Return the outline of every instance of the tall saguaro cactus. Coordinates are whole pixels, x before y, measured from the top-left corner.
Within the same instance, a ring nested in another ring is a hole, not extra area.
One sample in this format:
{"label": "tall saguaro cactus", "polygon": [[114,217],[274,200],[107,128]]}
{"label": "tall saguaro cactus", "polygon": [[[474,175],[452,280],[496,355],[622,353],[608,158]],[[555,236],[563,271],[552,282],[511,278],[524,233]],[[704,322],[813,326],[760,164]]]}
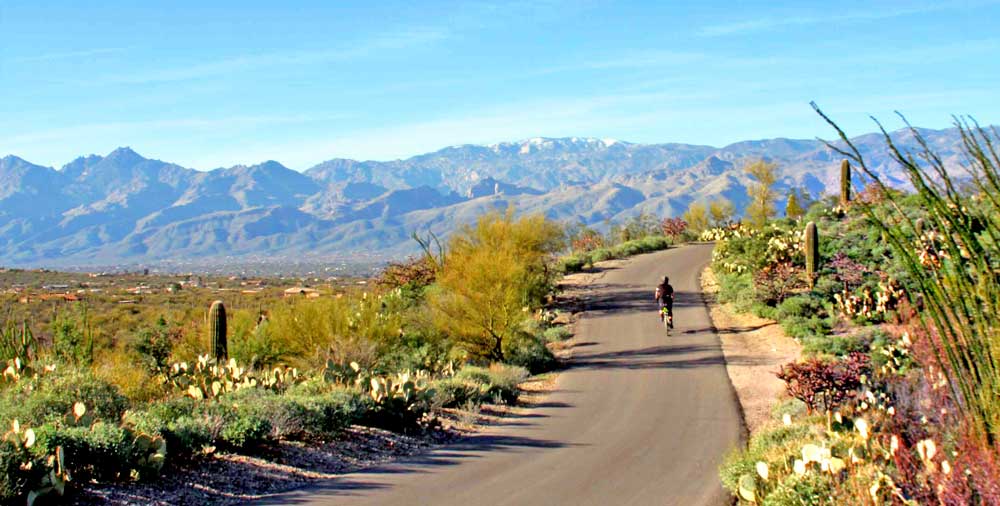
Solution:
{"label": "tall saguaro cactus", "polygon": [[208,320],[213,355],[217,360],[221,362],[228,359],[227,335],[227,327],[225,306],[221,300],[216,300],[212,304],[209,310]]}
{"label": "tall saguaro cactus", "polygon": [[845,159],[841,164],[840,189],[840,205],[845,206],[851,201],[851,169],[849,161]]}
{"label": "tall saguaro cactus", "polygon": [[805,247],[806,269],[810,289],[815,285],[816,275],[818,269],[819,255],[818,233],[815,223],[810,221],[806,226],[805,233]]}

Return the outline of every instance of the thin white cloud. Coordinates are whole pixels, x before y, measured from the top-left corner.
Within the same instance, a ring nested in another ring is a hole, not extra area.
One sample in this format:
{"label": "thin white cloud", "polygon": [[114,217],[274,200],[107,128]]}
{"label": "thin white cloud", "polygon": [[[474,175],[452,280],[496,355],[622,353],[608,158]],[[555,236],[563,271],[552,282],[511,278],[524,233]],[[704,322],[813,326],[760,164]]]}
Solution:
{"label": "thin white cloud", "polygon": [[752,32],[767,31],[784,27],[812,25],[826,23],[835,23],[873,21],[918,14],[922,14],[962,8],[972,8],[995,4],[995,1],[985,0],[984,1],[942,2],[919,5],[911,5],[890,9],[880,10],[874,6],[868,10],[858,10],[836,14],[828,12],[812,15],[788,16],[768,16],[727,23],[723,23],[705,26],[697,31],[698,35],[705,37],[714,37],[734,35]]}
{"label": "thin white cloud", "polygon": [[58,60],[73,59],[83,59],[91,57],[125,52],[125,48],[96,48],[92,49],[58,52],[53,52],[14,58],[10,60],[13,63],[28,63]]}
{"label": "thin white cloud", "polygon": [[235,159],[245,163],[273,157],[290,167],[301,170],[335,157],[384,160],[409,157],[456,144],[487,144],[535,136],[592,136],[618,128],[635,125],[634,116],[637,105],[648,110],[685,109],[717,100],[717,95],[705,92],[659,92],[598,95],[580,98],[560,98],[509,103],[486,109],[454,114],[434,119],[390,126],[353,130],[348,133],[325,133],[320,136],[288,142],[257,143],[249,151],[243,147],[218,151],[187,162],[196,167],[210,167],[232,164]]}
{"label": "thin white cloud", "polygon": [[448,33],[441,30],[426,28],[415,28],[381,33],[352,45],[333,48],[268,53],[248,54],[176,67],[136,73],[109,76],[91,81],[92,84],[143,84],[175,82],[206,78],[260,68],[287,65],[307,65],[352,60],[365,57],[378,52],[399,50],[431,43],[448,38]]}
{"label": "thin white cloud", "polygon": [[83,137],[100,137],[115,136],[137,132],[173,131],[180,134],[199,131],[217,131],[221,129],[237,130],[268,125],[297,124],[332,121],[347,119],[347,115],[249,115],[212,118],[177,118],[135,121],[105,122],[90,123],[23,133],[5,138],[4,142],[10,146],[9,152],[16,152],[18,146],[26,146],[50,143],[59,143]]}
{"label": "thin white cloud", "polygon": [[577,71],[596,70],[607,70],[629,68],[651,68],[686,65],[703,61],[707,58],[706,54],[695,52],[665,51],[630,51],[612,55],[603,55],[597,58],[583,59],[572,62],[543,67],[523,74],[523,76],[533,76]]}

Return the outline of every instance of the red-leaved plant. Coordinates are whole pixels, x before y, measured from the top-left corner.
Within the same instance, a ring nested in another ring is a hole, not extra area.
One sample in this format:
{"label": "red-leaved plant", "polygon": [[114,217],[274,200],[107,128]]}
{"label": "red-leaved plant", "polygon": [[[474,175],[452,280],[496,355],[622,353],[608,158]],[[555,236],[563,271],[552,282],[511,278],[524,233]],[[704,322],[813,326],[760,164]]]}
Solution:
{"label": "red-leaved plant", "polygon": [[669,237],[678,237],[686,231],[688,226],[687,222],[680,218],[666,218],[661,222],[660,227],[663,234]]}
{"label": "red-leaved plant", "polygon": [[782,366],[777,376],[784,381],[789,394],[805,403],[810,413],[818,409],[831,410],[840,405],[846,400],[854,398],[862,385],[862,375],[870,375],[871,369],[869,357],[865,354],[855,352],[840,360],[825,360],[814,358],[801,362],[793,362]]}

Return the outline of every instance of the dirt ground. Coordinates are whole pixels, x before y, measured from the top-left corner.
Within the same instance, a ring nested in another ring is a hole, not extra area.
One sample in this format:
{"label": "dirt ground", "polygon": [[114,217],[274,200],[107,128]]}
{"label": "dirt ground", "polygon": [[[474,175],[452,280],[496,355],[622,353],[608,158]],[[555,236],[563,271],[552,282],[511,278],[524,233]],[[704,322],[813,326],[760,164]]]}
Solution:
{"label": "dirt ground", "polygon": [[776,322],[746,314],[737,314],[729,304],[719,304],[716,299],[718,288],[714,274],[709,266],[702,274],[702,287],[708,302],[712,319],[720,337],[727,364],[727,370],[740,402],[746,427],[752,435],[770,420],[772,408],[785,393],[784,383],[774,375],[781,365],[800,358],[801,346],[794,339],[787,337]]}

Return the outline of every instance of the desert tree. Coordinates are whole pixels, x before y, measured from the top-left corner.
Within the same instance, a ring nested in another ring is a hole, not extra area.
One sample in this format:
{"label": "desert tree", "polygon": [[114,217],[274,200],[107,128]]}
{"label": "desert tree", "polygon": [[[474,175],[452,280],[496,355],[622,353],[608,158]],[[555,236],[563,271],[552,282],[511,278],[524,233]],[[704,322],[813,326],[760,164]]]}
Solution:
{"label": "desert tree", "polygon": [[724,197],[712,200],[709,204],[708,210],[710,217],[712,226],[721,227],[727,226],[731,224],[736,213],[735,208],[732,202]]}
{"label": "desert tree", "polygon": [[749,200],[745,213],[750,224],[757,228],[763,228],[771,218],[775,217],[775,202],[777,198],[775,187],[777,180],[777,164],[760,160],[747,163],[744,167],[744,171],[755,180],[747,188]]}
{"label": "desert tree", "polygon": [[709,227],[708,209],[705,203],[696,201],[691,203],[683,215],[683,219],[688,225],[688,229],[696,233],[700,233]]}
{"label": "desert tree", "polygon": [[800,219],[805,213],[796,191],[792,190],[788,195],[785,208],[785,216],[792,219]]}
{"label": "desert tree", "polygon": [[548,291],[554,273],[551,267],[554,254],[563,249],[563,229],[540,214],[515,219],[513,209],[508,209],[505,213],[493,212],[481,216],[475,225],[463,227],[450,239],[442,270],[430,297],[430,304],[437,326],[473,358],[500,361],[504,359],[504,342],[517,337],[532,309],[540,304]]}

